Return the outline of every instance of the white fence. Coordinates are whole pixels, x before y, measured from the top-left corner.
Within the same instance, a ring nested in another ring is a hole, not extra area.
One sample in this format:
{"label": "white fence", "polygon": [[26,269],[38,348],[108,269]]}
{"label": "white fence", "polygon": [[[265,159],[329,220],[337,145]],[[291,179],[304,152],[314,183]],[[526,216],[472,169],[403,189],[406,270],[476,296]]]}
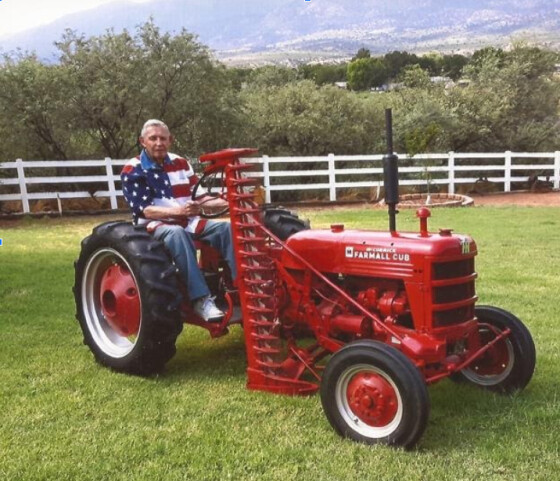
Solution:
{"label": "white fence", "polygon": [[[560,189],[560,151],[544,153],[515,153],[507,151],[503,153],[466,153],[424,154],[411,157],[399,155],[400,186],[437,186],[455,194],[461,184],[471,184],[482,178],[499,186],[501,190],[508,192],[527,185],[528,175],[536,175],[541,180],[549,180],[555,189]],[[118,198],[122,196],[119,172],[126,161],[106,158],[101,160],[41,161],[17,161],[0,163],[0,201],[20,201],[22,213],[30,213],[30,202],[42,199],[57,199],[60,211],[62,199],[91,198],[109,198],[111,209],[118,209]],[[262,166],[261,171],[255,174],[263,178],[267,203],[275,202],[275,192],[314,191],[328,192],[329,201],[336,201],[344,189],[374,188],[381,189],[383,182],[382,155],[337,156],[331,154],[327,156],[307,157],[272,157],[264,156],[245,160]],[[76,169],[96,168],[97,174],[61,176],[52,174],[57,168]],[[87,185],[87,190],[74,190],[67,188],[69,184]],[[49,173],[39,176],[40,171]],[[301,168],[309,164],[309,169]]]}

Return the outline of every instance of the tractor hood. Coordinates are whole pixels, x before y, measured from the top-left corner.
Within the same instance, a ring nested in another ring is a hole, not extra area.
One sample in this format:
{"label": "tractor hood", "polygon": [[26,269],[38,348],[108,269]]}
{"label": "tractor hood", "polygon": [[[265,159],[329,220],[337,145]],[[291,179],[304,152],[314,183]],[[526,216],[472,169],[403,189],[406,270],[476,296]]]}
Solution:
{"label": "tractor hood", "polygon": [[[422,235],[418,233],[397,233],[351,230],[346,230],[341,226],[337,225],[328,230],[305,230],[291,236],[286,242],[287,247],[322,272],[400,278],[411,278],[421,274],[424,267],[424,261],[432,262],[461,260],[476,255],[476,245],[471,236],[452,234],[450,230],[442,230],[437,234],[431,233]],[[292,269],[303,269],[302,263],[285,248],[281,260],[284,267]]]}

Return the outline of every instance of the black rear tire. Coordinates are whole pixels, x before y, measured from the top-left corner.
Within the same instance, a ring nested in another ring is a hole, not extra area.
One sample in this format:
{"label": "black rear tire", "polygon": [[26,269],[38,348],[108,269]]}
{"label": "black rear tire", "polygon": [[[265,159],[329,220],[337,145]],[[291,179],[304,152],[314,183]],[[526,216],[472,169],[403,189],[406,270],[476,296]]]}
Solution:
{"label": "black rear tire", "polygon": [[321,401],[329,422],[340,435],[367,444],[383,444],[411,448],[418,442],[426,427],[430,410],[429,396],[425,382],[419,370],[405,355],[393,347],[376,341],[368,340],[351,342],[334,354],[328,363],[324,372],[321,387]]}
{"label": "black rear tire", "polygon": [[[475,310],[476,317],[480,323],[487,324],[501,331],[507,328],[511,330],[509,336],[493,346],[478,359],[474,361],[467,367],[451,378],[456,381],[464,381],[481,388],[505,394],[509,394],[526,387],[533,375],[536,362],[536,352],[534,343],[530,333],[521,320],[508,311],[492,306],[477,306]],[[495,333],[487,327],[480,325],[479,330],[482,345],[496,337]]]}
{"label": "black rear tire", "polygon": [[266,228],[272,232],[278,238],[283,241],[292,235],[298,232],[309,229],[310,225],[309,221],[300,219],[296,213],[282,208],[269,208],[264,210],[263,215],[263,222]]}
{"label": "black rear tire", "polygon": [[[127,222],[109,222],[94,228],[92,234],[84,239],[79,257],[75,264],[75,278],[74,293],[77,312],[76,316],[84,336],[84,342],[91,350],[99,363],[116,370],[133,374],[146,375],[160,372],[176,352],[175,341],[183,328],[178,307],[181,300],[176,270],[161,242],[157,241],[141,226],[135,226]],[[115,277],[121,283],[110,284]]]}

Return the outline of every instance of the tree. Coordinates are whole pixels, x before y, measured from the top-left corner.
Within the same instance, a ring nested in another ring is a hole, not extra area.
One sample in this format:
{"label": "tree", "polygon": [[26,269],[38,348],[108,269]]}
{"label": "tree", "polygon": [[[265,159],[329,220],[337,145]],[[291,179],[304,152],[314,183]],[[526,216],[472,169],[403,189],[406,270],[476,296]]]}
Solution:
{"label": "tree", "polygon": [[420,67],[421,66],[416,64],[410,66],[404,67],[399,75],[402,82],[406,87],[411,88],[429,88],[431,84],[430,78],[427,72]]}
{"label": "tree", "polygon": [[373,67],[369,58],[361,58],[353,61],[348,64],[347,73],[348,85],[351,90],[365,90],[371,88],[371,77],[373,74]]}
{"label": "tree", "polygon": [[229,81],[231,85],[234,90],[238,91],[245,87],[251,74],[252,69],[248,68],[238,67],[231,67],[226,69],[226,74]]}
{"label": "tree", "polygon": [[427,72],[429,76],[439,76],[442,71],[442,65],[443,59],[441,55],[435,53],[431,53],[418,57],[417,65]]}
{"label": "tree", "polygon": [[347,78],[350,89],[355,90],[367,90],[374,86],[379,86],[386,82],[387,78],[387,70],[384,61],[378,58],[362,58],[348,63]]}
{"label": "tree", "polygon": [[371,53],[370,50],[364,47],[361,47],[356,54],[351,60],[352,61],[354,61],[360,59],[369,58],[371,57]]}
{"label": "tree", "polygon": [[506,56],[504,52],[501,48],[489,47],[485,47],[475,51],[472,56],[468,64],[470,73],[475,74],[481,69],[483,65],[488,64],[488,62],[492,62],[497,68],[503,67]]}
{"label": "tree", "polygon": [[360,98],[350,92],[331,86],[318,87],[311,81],[307,80],[279,87],[272,87],[243,91],[245,110],[245,128],[243,138],[243,144],[255,146],[268,155],[324,155],[329,153],[342,154],[356,154],[377,151],[383,130],[383,106]]}
{"label": "tree", "polygon": [[142,111],[145,107],[141,100],[148,93],[143,88],[142,72],[139,52],[132,37],[126,31],[118,35],[110,32],[102,36],[86,39],[68,30],[57,45],[61,53],[61,65],[68,73],[67,81],[68,101],[72,109],[72,115],[75,121],[74,128],[83,132],[90,137],[93,142],[101,147],[103,155],[115,158],[124,158],[129,156],[135,151],[137,132],[135,128],[141,120]]}
{"label": "tree", "polygon": [[68,110],[65,72],[58,66],[49,66],[42,64],[33,53],[15,57],[5,56],[3,65],[0,69],[0,107],[3,113],[0,119],[0,130],[4,139],[3,148],[5,157],[23,157],[29,159],[68,159],[77,152],[72,147],[72,119]]}
{"label": "tree", "polygon": [[60,66],[68,72],[68,102],[73,110],[74,128],[82,131],[96,144],[102,146],[102,154],[115,158],[126,158],[137,151],[137,139],[141,125],[147,118],[160,118],[167,123],[177,139],[176,148],[185,153],[193,154],[227,145],[231,139],[226,138],[226,132],[235,132],[236,107],[228,88],[229,83],[224,68],[214,64],[206,47],[196,42],[194,36],[185,31],[175,36],[164,34],[150,21],[138,28],[134,37],[125,30],[119,34],[109,31],[104,35],[87,39],[69,30],[57,45],[61,53]]}
{"label": "tree", "polygon": [[298,69],[302,78],[312,80],[318,85],[332,84],[336,82],[344,81],[346,80],[347,64],[339,64],[335,65],[331,64],[306,64],[308,65],[303,65]]}
{"label": "tree", "polygon": [[453,95],[450,100],[459,100],[457,111],[471,128],[463,140],[480,150],[487,149],[513,150],[524,151],[554,149],[559,137],[557,125],[558,119],[558,106],[560,99],[560,84],[553,76],[554,64],[557,58],[557,54],[517,44],[512,50],[506,53],[492,49],[486,49],[484,54],[477,55],[477,59],[465,68],[466,73],[472,81],[468,88]]}
{"label": "tree", "polygon": [[449,77],[453,80],[458,80],[461,76],[463,68],[467,65],[469,61],[467,57],[459,54],[453,54],[451,55],[444,55],[442,59],[442,74]]}
{"label": "tree", "polygon": [[516,44],[513,49],[505,54],[493,49],[486,50],[484,55],[478,53],[476,63],[465,66],[464,73],[471,81],[467,87],[448,89],[433,84],[428,88],[405,89],[385,95],[385,101],[394,107],[396,147],[410,151],[425,149],[432,152],[445,150],[480,152],[512,150],[517,151],[540,151],[555,150],[560,141],[558,107],[560,100],[560,82],[552,73],[559,54]]}
{"label": "tree", "polygon": [[419,58],[415,54],[411,54],[407,52],[394,51],[385,55],[383,59],[387,68],[387,74],[389,78],[396,78],[403,68],[409,65],[419,64]]}
{"label": "tree", "polygon": [[276,66],[266,66],[260,67],[251,70],[247,78],[247,85],[251,87],[262,87],[281,86],[296,81],[298,77],[298,73],[297,70],[291,68]]}

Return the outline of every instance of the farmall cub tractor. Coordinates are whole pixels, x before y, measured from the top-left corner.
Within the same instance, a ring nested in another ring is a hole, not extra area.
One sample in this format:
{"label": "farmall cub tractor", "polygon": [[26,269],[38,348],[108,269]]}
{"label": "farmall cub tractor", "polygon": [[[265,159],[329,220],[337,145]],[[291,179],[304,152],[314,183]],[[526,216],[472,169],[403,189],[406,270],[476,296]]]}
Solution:
{"label": "farmall cub tractor", "polygon": [[501,308],[476,305],[474,259],[478,251],[473,238],[443,230],[433,234],[427,228],[428,209],[419,209],[419,232],[397,232],[395,225],[398,184],[397,157],[392,153],[391,116],[387,111],[388,154],[384,158],[385,189],[391,227],[388,232],[347,230],[340,224],[325,230],[313,230],[291,213],[278,208],[264,212],[254,200],[257,178],[251,175],[254,165],[241,160],[257,151],[250,149],[228,149],[200,157],[207,166],[194,192],[195,198],[205,185],[207,194],[220,195],[228,202],[238,274],[233,283],[226,265],[208,245],[200,245],[200,266],[227,314],[220,323],[205,323],[194,314],[166,249],[140,226],[125,222],[109,222],[96,227],[84,241],[76,264],[74,288],[78,319],[87,344],[98,362],[119,371],[145,375],[159,372],[175,352],[175,342],[185,322],[203,327],[215,338],[227,333],[231,323],[242,324],[247,355],[247,388],[291,395],[307,395],[318,391],[328,420],[339,434],[360,442],[385,444],[411,448],[426,429],[430,407],[427,386],[447,377],[505,394],[524,388],[531,379],[535,364],[535,349],[530,333],[518,318]]}

